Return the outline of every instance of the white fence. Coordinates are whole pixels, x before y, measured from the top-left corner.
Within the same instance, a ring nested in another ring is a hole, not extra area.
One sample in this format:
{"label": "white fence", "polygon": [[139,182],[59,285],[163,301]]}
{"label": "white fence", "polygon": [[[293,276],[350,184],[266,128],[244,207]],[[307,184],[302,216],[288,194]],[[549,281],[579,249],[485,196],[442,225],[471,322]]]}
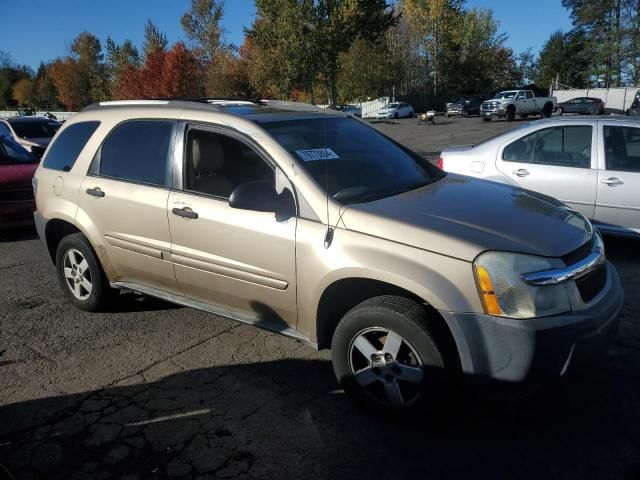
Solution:
{"label": "white fence", "polygon": [[636,95],[640,88],[634,87],[626,88],[597,88],[583,89],[561,90],[552,90],[552,95],[557,98],[558,103],[566,101],[578,97],[590,97],[599,98],[605,102],[605,108],[625,111],[630,107],[634,100]]}
{"label": "white fence", "polygon": [[[77,112],[48,112],[56,116],[58,121],[62,121],[68,119]],[[8,111],[0,110],[0,117],[8,117],[15,116],[19,115],[17,111]],[[39,116],[44,116],[45,113],[48,113],[45,111],[39,111],[35,114]]]}
{"label": "white fence", "polygon": [[[365,102],[351,102],[348,104],[357,106],[361,108],[362,118],[374,118],[379,110],[385,106],[390,102],[390,97],[382,97],[378,99]],[[321,108],[327,108],[329,105],[315,105]]]}

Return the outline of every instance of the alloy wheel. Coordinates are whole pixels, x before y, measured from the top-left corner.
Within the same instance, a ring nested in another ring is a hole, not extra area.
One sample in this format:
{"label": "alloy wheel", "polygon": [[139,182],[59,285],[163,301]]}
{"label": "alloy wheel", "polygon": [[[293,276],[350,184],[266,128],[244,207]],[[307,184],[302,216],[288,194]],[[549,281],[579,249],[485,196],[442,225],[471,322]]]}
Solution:
{"label": "alloy wheel", "polygon": [[363,390],[381,404],[396,407],[406,407],[414,403],[419,397],[421,393],[421,386],[424,375],[423,363],[416,350],[408,341],[392,330],[379,327],[374,327],[360,331],[354,338],[349,347],[349,365],[350,371],[356,381]]}
{"label": "alloy wheel", "polygon": [[70,249],[65,252],[63,259],[63,270],[66,283],[72,294],[79,300],[86,300],[91,295],[92,289],[92,281],[91,272],[87,261],[79,250],[75,249]]}

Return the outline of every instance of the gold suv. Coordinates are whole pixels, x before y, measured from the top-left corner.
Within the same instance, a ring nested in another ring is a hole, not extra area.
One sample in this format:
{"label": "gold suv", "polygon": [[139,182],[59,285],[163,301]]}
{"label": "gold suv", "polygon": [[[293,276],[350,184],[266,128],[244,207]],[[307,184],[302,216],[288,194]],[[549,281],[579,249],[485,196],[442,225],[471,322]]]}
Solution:
{"label": "gold suv", "polygon": [[623,298],[616,270],[606,261],[602,240],[587,219],[551,198],[517,188],[446,173],[354,117],[297,103],[202,101],[129,101],[94,104],[67,121],[54,138],[35,175],[36,225],[56,267],[62,289],[71,303],[84,310],[108,309],[120,289],[128,289],[282,333],[319,348],[331,348],[336,376],[348,393],[372,406],[396,409],[413,407],[443,390],[450,380],[471,377],[516,382],[531,378],[560,376],[600,349],[615,330]]}

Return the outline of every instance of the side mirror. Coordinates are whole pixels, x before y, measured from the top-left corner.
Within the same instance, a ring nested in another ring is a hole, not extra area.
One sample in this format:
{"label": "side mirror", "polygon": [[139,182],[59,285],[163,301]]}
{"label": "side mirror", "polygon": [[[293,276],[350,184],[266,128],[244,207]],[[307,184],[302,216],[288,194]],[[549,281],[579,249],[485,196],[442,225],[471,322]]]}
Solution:
{"label": "side mirror", "polygon": [[229,203],[230,207],[240,209],[264,212],[277,212],[281,206],[281,201],[272,183],[264,181],[253,181],[238,185],[232,192],[229,199]]}

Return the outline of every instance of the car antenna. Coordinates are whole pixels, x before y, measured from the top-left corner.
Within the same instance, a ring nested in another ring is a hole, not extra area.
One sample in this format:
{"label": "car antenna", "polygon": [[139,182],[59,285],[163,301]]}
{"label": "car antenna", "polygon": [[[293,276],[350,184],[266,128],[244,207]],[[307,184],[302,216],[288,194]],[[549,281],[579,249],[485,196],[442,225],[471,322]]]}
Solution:
{"label": "car antenna", "polygon": [[323,109],[323,123],[324,141],[324,145],[323,154],[325,162],[325,182],[326,204],[326,208],[327,230],[325,235],[324,244],[326,250],[331,246],[333,240],[334,232],[334,228],[331,227],[330,217],[329,200],[328,169],[327,139],[327,133],[326,110],[327,106],[325,105]]}

